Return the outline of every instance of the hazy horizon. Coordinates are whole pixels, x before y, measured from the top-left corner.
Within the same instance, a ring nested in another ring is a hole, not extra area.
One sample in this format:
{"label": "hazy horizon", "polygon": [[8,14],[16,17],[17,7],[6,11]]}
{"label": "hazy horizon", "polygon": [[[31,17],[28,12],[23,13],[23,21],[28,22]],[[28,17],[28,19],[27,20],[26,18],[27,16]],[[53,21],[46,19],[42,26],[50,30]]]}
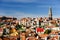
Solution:
{"label": "hazy horizon", "polygon": [[52,11],[53,17],[57,17],[56,18],[58,17],[59,19],[60,15],[60,10],[59,12],[60,8],[60,0],[0,0],[0,16],[10,16],[19,18],[28,17],[45,17],[43,16],[48,17],[49,7],[51,6],[52,7]]}

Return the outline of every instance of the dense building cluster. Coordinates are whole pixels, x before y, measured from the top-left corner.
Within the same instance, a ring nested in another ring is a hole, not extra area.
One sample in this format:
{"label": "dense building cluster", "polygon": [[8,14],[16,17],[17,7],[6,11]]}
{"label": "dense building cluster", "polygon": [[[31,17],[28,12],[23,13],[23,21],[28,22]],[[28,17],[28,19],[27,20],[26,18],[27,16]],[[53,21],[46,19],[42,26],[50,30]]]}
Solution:
{"label": "dense building cluster", "polygon": [[20,20],[16,20],[18,19],[13,17],[8,17],[4,16],[0,17],[0,40],[60,40],[60,18],[53,18],[52,15],[52,9],[50,7],[49,16],[50,17],[44,17],[30,18],[31,17],[21,18]]}
{"label": "dense building cluster", "polygon": [[[59,40],[60,30],[60,19],[59,18],[55,18],[51,20],[48,20],[50,19],[46,17],[42,18],[43,17],[37,18],[31,18],[27,17],[29,18],[22,18],[20,21],[20,25],[24,25],[23,28],[24,30],[25,28],[25,32],[24,32],[26,36],[24,37],[28,36],[27,37],[28,39],[32,40],[34,39],[34,40]],[[35,39],[34,38],[32,39],[32,38],[33,36],[34,37],[37,39]],[[27,35],[26,34],[27,32]],[[30,38],[31,36],[31,38],[31,39]]]}
{"label": "dense building cluster", "polygon": [[60,30],[60,19],[59,18],[55,18],[51,20],[50,21],[48,17],[41,18],[43,17],[37,18],[30,18],[30,17],[19,19],[21,20],[17,20],[17,18],[8,17],[2,16],[4,17],[0,17],[0,40],[59,40]]}
{"label": "dense building cluster", "polygon": [[[4,17],[0,17],[0,40],[13,40],[15,38],[12,37],[11,36],[15,35],[14,36],[18,35],[17,29],[16,28],[19,24],[17,18],[8,17],[2,16]],[[10,38],[14,38],[12,39]]]}

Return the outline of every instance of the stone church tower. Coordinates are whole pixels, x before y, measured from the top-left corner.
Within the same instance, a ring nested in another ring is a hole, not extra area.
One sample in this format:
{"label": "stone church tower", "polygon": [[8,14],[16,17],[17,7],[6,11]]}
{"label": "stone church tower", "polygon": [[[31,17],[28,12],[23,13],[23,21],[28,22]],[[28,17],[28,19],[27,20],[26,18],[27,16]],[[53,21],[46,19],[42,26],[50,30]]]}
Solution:
{"label": "stone church tower", "polygon": [[52,20],[52,8],[50,6],[49,10],[49,14],[48,12],[49,18],[49,20]]}

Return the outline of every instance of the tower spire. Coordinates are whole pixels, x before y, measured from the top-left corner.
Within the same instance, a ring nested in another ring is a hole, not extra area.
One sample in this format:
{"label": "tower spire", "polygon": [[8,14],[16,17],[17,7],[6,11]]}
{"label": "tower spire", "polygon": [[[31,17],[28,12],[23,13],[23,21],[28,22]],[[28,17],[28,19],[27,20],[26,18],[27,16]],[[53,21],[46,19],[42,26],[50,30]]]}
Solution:
{"label": "tower spire", "polygon": [[49,20],[52,20],[52,7],[49,7]]}

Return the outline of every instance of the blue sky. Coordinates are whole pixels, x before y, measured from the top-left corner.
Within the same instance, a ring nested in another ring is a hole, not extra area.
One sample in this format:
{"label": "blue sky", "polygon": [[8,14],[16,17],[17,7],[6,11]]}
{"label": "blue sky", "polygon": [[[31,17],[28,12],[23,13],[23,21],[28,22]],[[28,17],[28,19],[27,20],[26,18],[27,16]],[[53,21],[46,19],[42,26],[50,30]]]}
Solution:
{"label": "blue sky", "polygon": [[19,18],[26,17],[42,17],[46,16],[47,18],[48,14],[49,8],[51,5],[53,13],[53,17],[60,17],[60,0],[0,0],[0,16],[10,16]]}

